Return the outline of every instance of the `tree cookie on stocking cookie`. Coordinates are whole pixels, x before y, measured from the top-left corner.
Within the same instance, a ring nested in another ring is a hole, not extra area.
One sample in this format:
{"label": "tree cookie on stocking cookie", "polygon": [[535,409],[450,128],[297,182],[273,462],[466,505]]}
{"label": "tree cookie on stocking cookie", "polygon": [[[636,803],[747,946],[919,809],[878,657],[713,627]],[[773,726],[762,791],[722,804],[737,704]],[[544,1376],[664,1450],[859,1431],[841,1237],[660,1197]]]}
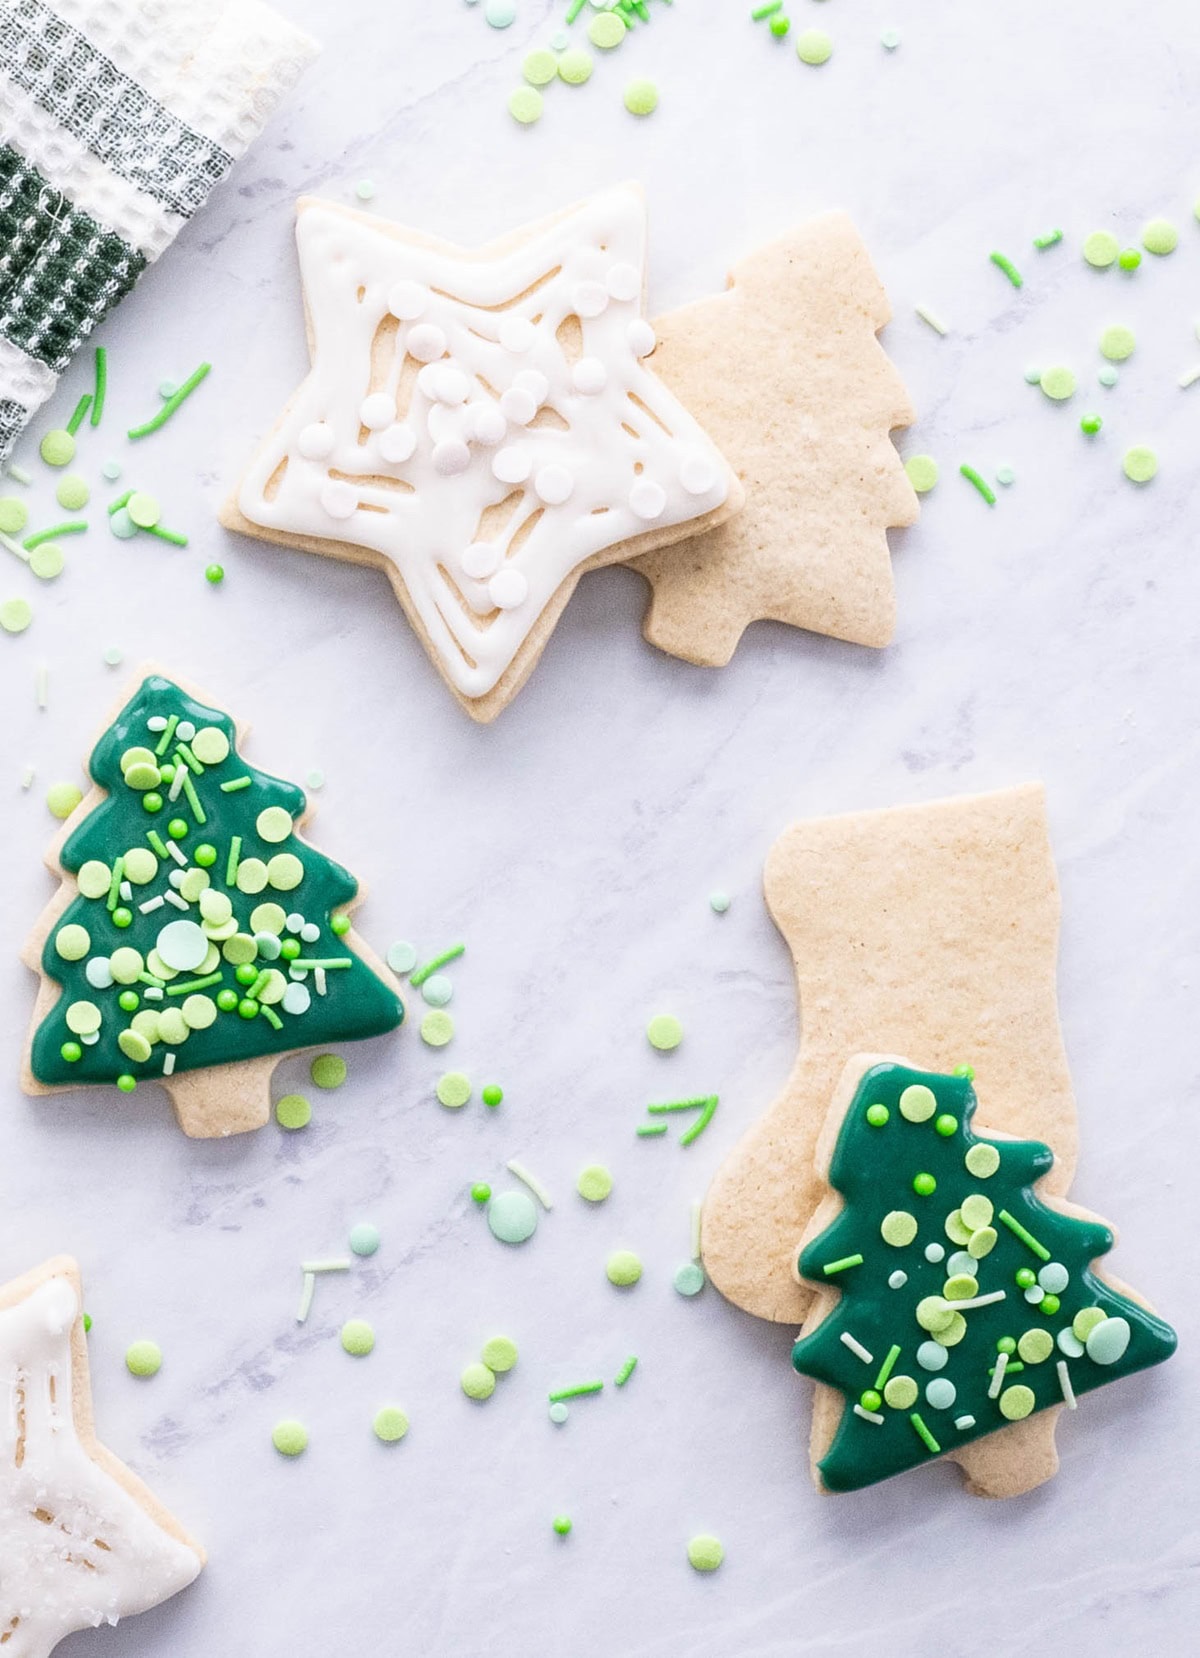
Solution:
{"label": "tree cookie on stocking cookie", "polygon": [[723,521],[742,505],[742,486],[712,442],[647,363],[655,338],[641,311],[646,259],[645,206],[637,186],[620,186],[478,250],[466,250],[330,203],[308,199],[300,202],[297,237],[308,324],[311,370],[221,513],[223,524],[245,534],[381,569],[438,670],[464,709],[480,722],[492,720],[521,688],[584,571],[674,543]]}
{"label": "tree cookie on stocking cookie", "polygon": [[895,600],[887,528],[915,523],[918,503],[889,434],[915,419],[908,395],[876,336],[891,315],[887,299],[857,232],[844,213],[822,215],[736,264],[726,290],[657,319],[653,370],[701,419],[746,486],[746,506],[735,517],[692,536],[683,547],[640,557],[631,565],[650,581],[652,597],[643,630],[649,643],[698,665],[724,666],[751,621],[769,619],[866,646],[884,647],[895,633]]}
{"label": "tree cookie on stocking cookie", "polygon": [[99,1442],[94,1428],[78,1266],[64,1255],[0,1289],[0,1387],[7,1404],[0,1416],[0,1649],[19,1658],[46,1658],[70,1632],[109,1624],[158,1605],[192,1583],[205,1563],[204,1553],[142,1483]]}
{"label": "tree cookie on stocking cookie", "polygon": [[164,1084],[186,1134],[207,1138],[258,1128],[269,1118],[269,1078],[280,1058],[298,1049],[381,1034],[401,1024],[405,1009],[385,967],[352,928],[351,913],[364,896],[354,876],[300,838],[309,811],[303,791],[245,764],[237,749],[247,730],[180,684],[150,669],[96,744],[89,764],[94,786],[51,847],[46,863],[62,883],[26,945],[23,960],[41,978],[21,1081],[31,1095],[112,1082],[129,1092],[144,1078]]}
{"label": "tree cookie on stocking cookie", "polygon": [[[1037,1174],[1040,1201],[1061,1204],[1073,1178],[1077,1149],[1075,1107],[1058,1018],[1056,976],[1060,903],[1041,786],[1028,785],[996,793],[799,823],[772,847],[765,873],[766,902],[794,958],[801,1023],[800,1052],[783,1092],[720,1167],[703,1204],[703,1260],[710,1279],[726,1298],[757,1316],[796,1326],[811,1315],[816,1290],[796,1273],[797,1252],[829,1190],[821,1167],[821,1136],[840,1086],[847,1063],[857,1054],[895,1054],[941,1075],[969,1062],[991,1132],[1044,1143],[1053,1149],[1053,1164]],[[975,1489],[1007,1493],[1049,1476],[1055,1466],[1053,1410],[962,1452]]]}

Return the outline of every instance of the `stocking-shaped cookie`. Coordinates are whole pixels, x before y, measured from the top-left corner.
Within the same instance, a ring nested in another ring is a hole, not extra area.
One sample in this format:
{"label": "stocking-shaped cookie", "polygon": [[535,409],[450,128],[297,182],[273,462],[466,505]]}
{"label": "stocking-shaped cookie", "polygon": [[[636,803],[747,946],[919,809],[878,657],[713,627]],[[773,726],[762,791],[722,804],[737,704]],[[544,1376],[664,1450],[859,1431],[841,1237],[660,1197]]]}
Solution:
{"label": "stocking-shaped cookie", "polygon": [[736,265],[727,290],[657,319],[653,368],[666,385],[695,410],[746,488],[743,512],[668,550],[651,552],[631,563],[652,585],[644,636],[661,649],[700,665],[724,666],[751,620],[771,619],[876,648],[889,642],[895,629],[894,589],[886,529],[915,522],[918,506],[889,434],[915,418],[903,385],[875,336],[891,315],[885,294],[851,220],[839,213],[820,216]]}
{"label": "stocking-shaped cookie", "polygon": [[1096,1268],[1115,1236],[1100,1218],[1042,1194],[1054,1157],[1046,1145],[990,1133],[975,1123],[976,1097],[969,1076],[917,1071],[904,1061],[859,1054],[848,1064],[817,1145],[817,1170],[830,1188],[801,1241],[796,1269],[817,1295],[793,1352],[794,1368],[816,1380],[811,1456],[819,1490],[851,1491],[944,1456],[962,1465],[974,1492],[997,1496],[1027,1491],[1055,1472],[1053,1420],[1093,1389],[1164,1361],[1175,1350],[1175,1333],[1136,1296]]}
{"label": "stocking-shaped cookie", "polygon": [[[799,1242],[828,1189],[818,1170],[817,1141],[848,1059],[859,1053],[904,1054],[913,1064],[944,1073],[969,1062],[992,1130],[1048,1143],[1056,1161],[1039,1188],[1045,1197],[1060,1198],[1070,1185],[1076,1158],[1075,1109],[1058,1019],[1056,965],[1060,903],[1040,785],[1029,785],[992,794],[802,823],[787,831],[771,849],[764,880],[768,905],[794,956],[801,1018],[800,1055],[781,1096],[744,1137],[716,1176],[703,1207],[704,1264],[714,1284],[733,1302],[760,1317],[798,1325],[811,1309],[813,1291],[793,1275]],[[1052,1412],[1018,1426],[1052,1463]]]}

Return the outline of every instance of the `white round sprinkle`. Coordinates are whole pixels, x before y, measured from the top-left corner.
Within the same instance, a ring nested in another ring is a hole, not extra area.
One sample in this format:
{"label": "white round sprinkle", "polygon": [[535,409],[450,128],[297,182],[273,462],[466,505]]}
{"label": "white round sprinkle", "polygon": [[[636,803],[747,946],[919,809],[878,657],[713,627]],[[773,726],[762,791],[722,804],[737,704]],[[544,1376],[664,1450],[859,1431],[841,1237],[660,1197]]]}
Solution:
{"label": "white round sprinkle", "polygon": [[417,386],[421,393],[431,401],[436,401],[436,390],[441,364],[436,362],[427,364],[417,373]]}
{"label": "white round sprinkle", "polygon": [[189,743],[196,733],[196,726],[190,721],[180,721],[176,728],[176,735],[182,740]]}
{"label": "white round sprinkle", "polygon": [[545,402],[549,394],[549,381],[543,373],[535,369],[526,369],[517,373],[513,382],[514,387],[530,395],[538,407]]}
{"label": "white round sprinkle", "polygon": [[530,475],[532,468],[532,460],[528,448],[522,445],[509,445],[497,451],[492,462],[492,470],[495,477],[502,482],[516,484],[524,482]]}
{"label": "white round sprinkle", "polygon": [[439,402],[447,406],[453,407],[465,403],[470,393],[470,381],[465,373],[454,363],[438,364],[437,382],[434,395]]}
{"label": "white round sprinkle", "polygon": [[548,505],[559,505],[566,501],[574,489],[574,479],[570,471],[562,465],[550,464],[539,469],[534,478],[534,488],[540,499]]}
{"label": "white round sprinkle", "polygon": [[105,989],[111,987],[113,980],[113,976],[108,958],[102,957],[93,957],[86,963],[85,974],[88,984],[94,989]]}
{"label": "white round sprinkle", "polygon": [[320,938],[320,928],[314,923],[306,923],[301,927],[300,937],[303,942],[308,943],[314,943]]}
{"label": "white round sprinkle", "polygon": [[371,393],[360,405],[360,419],[363,426],[372,431],[378,431],[387,427],[395,418],[396,410],[394,398],[385,392]]}
{"label": "white round sprinkle", "polygon": [[937,1264],[943,1261],[946,1253],[944,1246],[935,1241],[928,1244],[925,1248],[925,1259],[932,1264]]}
{"label": "white round sprinkle", "polygon": [[464,573],[475,579],[485,580],[498,570],[503,560],[503,553],[500,547],[493,543],[477,542],[466,547],[461,556],[461,562]]}
{"label": "white round sprinkle", "polygon": [[536,338],[536,328],[529,320],[518,316],[509,316],[502,320],[499,327],[499,343],[505,351],[515,354],[522,354],[532,347]]}
{"label": "white round sprinkle", "polygon": [[1084,1343],[1078,1339],[1068,1325],[1059,1331],[1056,1339],[1059,1350],[1068,1357],[1073,1358],[1082,1357],[1086,1349]]}
{"label": "white round sprinkle", "polygon": [[637,298],[641,291],[641,277],[635,266],[626,262],[618,262],[610,267],[606,275],[605,282],[609,295],[614,299],[620,301],[631,301]]}
{"label": "white round sprinkle", "polygon": [[301,931],[304,925],[304,917],[298,912],[292,912],[286,916],[285,924],[288,932],[294,935],[298,935]]}
{"label": "white round sprinkle", "polygon": [[165,730],[168,722],[165,716],[158,715],[147,718],[147,729],[152,732],[160,732]]}
{"label": "white round sprinkle", "polygon": [[284,994],[281,1005],[284,1011],[292,1015],[301,1015],[308,1011],[311,1004],[311,994],[304,984],[294,982],[289,984]]}
{"label": "white round sprinkle", "polygon": [[389,946],[386,956],[388,966],[396,974],[407,974],[416,964],[419,955],[415,946],[407,941],[398,941]]}
{"label": "white round sprinkle", "polygon": [[425,363],[433,362],[444,354],[446,347],[446,339],[443,330],[435,324],[422,324],[415,325],[408,333],[406,344],[407,353],[416,360]]}
{"label": "white round sprinkle", "polygon": [[1040,1285],[1032,1285],[1024,1291],[1024,1298],[1026,1302],[1032,1305],[1038,1305],[1044,1298],[1046,1292],[1042,1289]]}
{"label": "white round sprinkle", "polygon": [[514,609],[523,603],[528,593],[528,582],[522,573],[514,568],[509,567],[500,571],[492,577],[488,585],[489,596],[496,607],[502,610]]}
{"label": "white round sprinkle", "polygon": [[1066,1289],[1069,1282],[1069,1271],[1063,1264],[1052,1261],[1041,1268],[1037,1275],[1039,1285],[1045,1292],[1060,1295]]}
{"label": "white round sprinkle", "polygon": [[320,504],[328,516],[342,520],[352,517],[358,506],[357,490],[347,482],[340,480],[329,480],[323,484],[320,493]]}
{"label": "white round sprinkle", "polygon": [[949,1409],[956,1401],[956,1388],[948,1378],[936,1377],[926,1385],[925,1394],[927,1403],[934,1409]]}
{"label": "white round sprinkle", "polygon": [[608,306],[610,298],[609,290],[603,283],[596,281],[583,281],[576,284],[572,292],[572,303],[574,310],[579,317],[585,319],[592,319],[600,316]]}
{"label": "white round sprinkle", "polygon": [[648,355],[654,350],[656,343],[654,332],[649,323],[640,318],[630,323],[627,333],[628,344],[633,353],[640,358]]}
{"label": "white round sprinkle", "polygon": [[199,925],[191,920],[181,919],[169,923],[158,932],[155,946],[162,961],[169,967],[177,971],[191,971],[199,967],[206,957],[210,942]]}
{"label": "white round sprinkle", "polygon": [[466,418],[466,431],[468,439],[485,447],[493,447],[502,442],[507,430],[507,422],[500,408],[491,402],[470,404]]}
{"label": "white round sprinkle", "polygon": [[391,288],[388,295],[388,306],[392,315],[403,321],[412,321],[423,315],[428,306],[430,296],[427,288],[412,281],[400,281]]}
{"label": "white round sprinkle", "polygon": [[895,1269],[890,1275],[888,1281],[889,1286],[894,1290],[904,1287],[907,1282],[907,1273],[902,1269]]}
{"label": "white round sprinkle", "polygon": [[186,870],[175,868],[170,871],[168,876],[169,884],[178,890],[182,885],[186,877]]}
{"label": "white round sprinkle", "polygon": [[435,444],[432,453],[433,464],[436,471],[442,476],[453,476],[461,473],[469,467],[471,458],[470,451],[466,443],[458,439],[447,439]]}
{"label": "white round sprinkle", "polygon": [[680,468],[680,483],[686,492],[693,495],[703,495],[708,493],[715,487],[717,480],[715,470],[706,459],[696,456],[686,458]]}
{"label": "white round sprinkle", "polygon": [[523,426],[528,425],[537,413],[537,402],[529,392],[515,386],[503,393],[500,399],[500,409],[504,417],[515,424]]}
{"label": "white round sprinkle", "polygon": [[335,436],[332,426],[324,422],[316,422],[302,428],[297,439],[297,447],[301,456],[306,459],[317,460],[326,458],[332,453],[335,443]]}
{"label": "white round sprinkle", "polygon": [[411,427],[401,422],[388,427],[380,433],[378,441],[380,452],[384,460],[392,464],[399,464],[411,458],[416,446],[416,435]]}
{"label": "white round sprinkle", "polygon": [[574,389],[581,394],[591,396],[603,391],[607,383],[608,375],[606,367],[600,359],[592,357],[584,357],[574,364],[571,370],[571,382]]}
{"label": "white round sprinkle", "polygon": [[660,517],[666,506],[666,493],[662,486],[647,478],[638,478],[629,492],[629,506],[636,516],[644,520],[652,520]]}

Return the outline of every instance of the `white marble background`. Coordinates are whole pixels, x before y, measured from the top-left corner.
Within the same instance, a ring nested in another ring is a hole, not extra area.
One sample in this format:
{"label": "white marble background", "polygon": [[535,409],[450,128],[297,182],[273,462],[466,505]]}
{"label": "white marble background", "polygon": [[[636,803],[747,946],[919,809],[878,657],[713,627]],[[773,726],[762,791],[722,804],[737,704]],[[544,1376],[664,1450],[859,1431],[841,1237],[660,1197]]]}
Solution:
{"label": "white marble background", "polygon": [[[794,26],[828,27],[838,50],[818,73],[748,20],[749,0],[649,0],[655,17],[579,90],[553,87],[541,127],[518,131],[503,110],[524,50],[546,41],[564,6],[529,0],[503,36],[458,0],[281,0],[328,48],[283,117],[109,327],[112,414],[85,465],[115,452],[195,538],[187,553],[91,534],[20,639],[0,638],[5,802],[0,1041],[7,1076],[0,1181],[0,1278],[67,1248],[85,1264],[101,1430],[208,1544],[212,1564],[194,1589],[154,1614],[62,1645],[72,1658],[345,1652],[723,1658],[788,1654],[1182,1654],[1193,1649],[1197,1595],[1195,1202],[1198,667],[1195,485],[1200,396],[1175,380],[1200,354],[1196,19],[1191,2],[789,0]],[[870,245],[897,309],[885,339],[923,415],[903,447],[933,452],[945,473],[917,528],[894,537],[900,634],[883,655],[761,624],[716,674],[660,656],[640,640],[643,583],[615,568],[586,579],[525,693],[493,729],[473,728],[429,668],[379,575],[229,539],[213,523],[217,501],[302,370],[303,345],[290,235],[293,198],[309,190],[347,201],[358,178],[375,179],[378,211],[472,241],[627,175],[645,180],[652,213],[652,306],[662,308],[716,288],[730,260],[813,210],[849,208]],[[1168,1368],[1103,1391],[1060,1428],[1063,1470],[1049,1488],[1004,1506],[969,1499],[948,1467],[839,1500],[817,1498],[807,1479],[807,1389],[789,1370],[790,1331],[756,1325],[709,1292],[686,1303],[670,1287],[687,1247],[688,1203],[787,1075],[799,1033],[788,960],[758,891],[765,851],[793,818],[1000,786],[1045,778],[1063,887],[1062,1008],[1083,1130],[1076,1195],[1120,1224],[1114,1268],[1151,1294],[1182,1333]],[[375,942],[469,943],[453,974],[459,1035],[442,1060],[408,1034],[350,1051],[350,1082],[316,1104],[312,1128],[207,1145],[184,1142],[156,1090],[27,1101],[15,1083],[32,986],[14,951],[47,894],[45,784],[76,773],[84,739],[127,677],[101,665],[107,644],[169,664],[254,721],[253,759],[291,778],[325,768],[315,838],[371,884],[362,927]],[[465,1190],[517,1155],[559,1199],[531,1246],[508,1252],[489,1237]],[[1082,268],[1078,242],[1101,225],[1130,238],[1158,211],[1184,227],[1180,252],[1126,280]],[[301,1255],[336,1250],[361,1217],[383,1228],[384,1248],[349,1281],[324,1282],[307,1327],[293,1323]],[[647,1098],[718,1089],[717,1119],[690,1152],[633,1138]],[[212,380],[165,433],[133,453],[115,437],[206,354]],[[518,1338],[522,1363],[481,1410],[459,1395],[458,1370],[498,1330]],[[626,1392],[582,1403],[559,1432],[546,1420],[546,1387],[614,1369],[634,1350],[643,1363]],[[431,1087],[447,1060],[507,1090],[500,1111],[442,1112]],[[1097,332],[1109,320],[1133,324],[1140,347],[1111,393],[1095,386]],[[1068,408],[1050,407],[1021,374],[1052,359],[1074,364],[1084,390]],[[604,1282],[605,1253],[625,1243],[643,1252],[647,1276],[628,1298]],[[1019,474],[991,512],[954,473],[966,461]],[[584,1213],[573,1176],[593,1156],[617,1173],[611,1203]],[[1141,492],[1122,480],[1118,455],[1133,440],[1159,449],[1161,476]],[[641,1036],[647,1015],[665,1008],[685,1021],[684,1047],[660,1060]],[[370,1436],[372,1410],[395,1398],[412,1416],[409,1440],[387,1451]],[[683,1545],[699,1529],[722,1536],[728,1561],[710,1580],[691,1573]],[[167,1355],[158,1379],[140,1384],[121,1365],[126,1342],[146,1333]],[[293,1413],[310,1426],[310,1452],[292,1465],[271,1450],[271,1424]],[[335,1329],[351,1313],[374,1321],[379,1346],[366,1362],[342,1354]],[[657,76],[662,108],[640,124],[620,107],[625,79]],[[986,261],[997,245],[1027,273],[1018,295]],[[942,311],[954,331],[941,341],[913,316],[916,302]],[[1069,243],[1037,256],[1030,237],[1057,222]],[[51,666],[50,710],[33,707],[37,664]],[[207,590],[200,570],[215,555],[229,569],[223,590]],[[1107,421],[1091,445],[1076,427],[1089,405]],[[86,378],[81,367],[55,405],[65,417]],[[717,885],[735,894],[723,920],[706,903]],[[6,563],[0,597],[33,587]],[[566,1545],[549,1531],[559,1510],[576,1522]]]}

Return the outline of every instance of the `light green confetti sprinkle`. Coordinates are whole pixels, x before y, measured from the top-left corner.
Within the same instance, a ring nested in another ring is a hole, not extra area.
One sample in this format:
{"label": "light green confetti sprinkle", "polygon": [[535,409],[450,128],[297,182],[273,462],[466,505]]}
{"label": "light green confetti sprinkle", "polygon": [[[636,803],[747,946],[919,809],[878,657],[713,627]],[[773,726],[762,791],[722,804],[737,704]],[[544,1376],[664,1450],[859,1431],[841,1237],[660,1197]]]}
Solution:
{"label": "light green confetti sprinkle", "polygon": [[557,61],[557,72],[560,79],[567,84],[574,86],[586,83],[593,71],[593,60],[588,53],[579,48],[572,48],[565,51]]}
{"label": "light green confetti sprinkle", "polygon": [[73,460],[76,452],[76,440],[66,429],[59,428],[48,431],[43,437],[39,446],[39,452],[46,465],[57,467],[67,466]]}
{"label": "light green confetti sprinkle", "polygon": [[66,511],[77,511],[85,507],[90,498],[90,490],[85,480],[79,474],[69,474],[59,482],[55,492],[57,502]]}
{"label": "light green confetti sprinkle", "polygon": [[1000,1166],[1000,1153],[996,1146],[989,1143],[980,1142],[971,1146],[965,1155],[964,1162],[968,1172],[977,1178],[986,1179],[995,1174]]}
{"label": "light green confetti sprinkle", "polygon": [[597,14],[590,20],[587,31],[590,42],[600,50],[610,50],[620,45],[627,31],[624,21],[618,13],[611,11],[604,11]]}
{"label": "light green confetti sprinkle", "polygon": [[435,1010],[425,1015],[420,1026],[420,1038],[428,1045],[434,1047],[444,1047],[453,1037],[455,1028],[452,1016],[442,1010]]}
{"label": "light green confetti sprinkle", "polygon": [[666,1014],[658,1014],[651,1019],[646,1028],[647,1037],[652,1046],[659,1051],[670,1051],[679,1046],[683,1035],[682,1023],[676,1017]]}
{"label": "light green confetti sprinkle", "polygon": [[375,1333],[369,1322],[362,1319],[351,1319],[342,1326],[340,1333],[340,1339],[343,1350],[353,1356],[365,1356],[371,1353],[375,1345]]}
{"label": "light green confetti sprinkle", "polygon": [[658,88],[654,81],[646,78],[639,78],[627,83],[623,97],[624,106],[629,113],[641,117],[650,115],[657,109],[659,100]]}
{"label": "light green confetti sprinkle", "polygon": [[724,1556],[723,1546],[718,1538],[709,1534],[699,1534],[691,1538],[687,1546],[687,1557],[690,1565],[698,1572],[709,1572],[717,1570],[723,1562]]}
{"label": "light green confetti sprinkle", "polygon": [[939,478],[939,470],[936,460],[930,456],[921,454],[909,457],[904,463],[906,473],[913,488],[919,494],[929,493],[936,485]]}
{"label": "light green confetti sprinkle", "polygon": [[1173,252],[1178,245],[1179,235],[1177,228],[1170,221],[1163,218],[1157,218],[1150,221],[1144,228],[1142,234],[1142,244],[1146,251],[1156,256],[1166,256]]}
{"label": "light green confetti sprinkle", "polygon": [[606,1263],[606,1276],[613,1285],[624,1288],[631,1287],[641,1279],[643,1269],[641,1261],[635,1252],[628,1250],[619,1250],[610,1254]]}
{"label": "light green confetti sprinkle", "polygon": [[310,1076],[315,1085],[325,1090],[331,1090],[339,1087],[346,1081],[347,1069],[346,1062],[339,1055],[325,1054],[315,1058],[310,1067]]}
{"label": "light green confetti sprinkle", "polygon": [[1124,361],[1133,353],[1136,344],[1135,335],[1131,329],[1123,325],[1113,325],[1104,329],[1101,335],[1099,345],[1102,355],[1110,361],[1117,362]]}
{"label": "light green confetti sprinkle", "polygon": [[604,1165],[593,1164],[585,1167],[578,1176],[576,1186],[578,1193],[588,1202],[594,1204],[604,1201],[611,1193],[613,1186],[613,1178],[611,1173]]}
{"label": "light green confetti sprinkle", "polygon": [[29,520],[29,512],[25,503],[16,497],[0,497],[0,534],[17,535],[23,531]]}
{"label": "light green confetti sprinkle", "polygon": [[883,1389],[884,1401],[893,1409],[907,1409],[915,1403],[919,1394],[918,1384],[914,1379],[906,1375],[893,1375]]}
{"label": "light green confetti sprinkle", "polygon": [[302,1423],[294,1419],[284,1419],[277,1423],[272,1432],[272,1442],[276,1450],[282,1455],[289,1457],[299,1456],[306,1450],[308,1443],[308,1433]]}
{"label": "light green confetti sprinkle", "polygon": [[898,1099],[900,1114],[908,1121],[914,1123],[923,1123],[934,1115],[936,1108],[936,1097],[926,1085],[914,1084],[905,1088]]}
{"label": "light green confetti sprinkle", "polygon": [[446,1108],[456,1110],[466,1105],[471,1098],[472,1088],[469,1078],[463,1072],[447,1072],[439,1079],[436,1088],[437,1099]]}
{"label": "light green confetti sprinkle", "polygon": [[496,1382],[495,1375],[487,1365],[481,1362],[476,1362],[467,1365],[462,1371],[460,1381],[462,1390],[467,1397],[477,1401],[482,1401],[491,1397],[495,1390]]}
{"label": "light green confetti sprinkle", "polygon": [[1040,387],[1046,397],[1054,401],[1063,401],[1068,399],[1074,394],[1076,387],[1076,377],[1071,369],[1060,365],[1046,369],[1041,373],[1039,381]]}
{"label": "light green confetti sprinkle", "polygon": [[1022,1384],[1017,1384],[1004,1389],[999,1398],[999,1408],[1002,1415],[1009,1421],[1019,1421],[1030,1415],[1035,1408],[1036,1400],[1034,1392],[1029,1387]]}
{"label": "light green confetti sprinkle", "polygon": [[881,1235],[886,1243],[894,1247],[905,1247],[915,1239],[918,1229],[918,1223],[915,1216],[906,1211],[890,1211],[884,1218],[880,1226]]}
{"label": "light green confetti sprinkle", "polygon": [[290,1130],[302,1129],[310,1122],[312,1113],[309,1101],[301,1094],[289,1094],[280,1098],[275,1107],[276,1120],[283,1129]]}
{"label": "light green confetti sprinkle", "polygon": [[558,71],[557,58],[553,52],[545,48],[534,50],[528,53],[522,63],[522,74],[530,86],[543,87],[553,82]]}
{"label": "light green confetti sprinkle", "polygon": [[396,1406],[385,1406],[377,1411],[372,1422],[373,1432],[381,1442],[391,1444],[402,1440],[408,1432],[409,1426],[408,1418],[402,1409]]}
{"label": "light green confetti sprinkle", "polygon": [[1047,1359],[1054,1350],[1054,1338],[1047,1329],[1038,1327],[1025,1331],[1017,1341],[1017,1351],[1020,1358],[1025,1364],[1037,1364]]}
{"label": "light green confetti sprinkle", "polygon": [[82,793],[76,785],[69,783],[55,783],[49,788],[46,795],[46,805],[52,816],[60,820],[68,818],[82,800]]}
{"label": "light green confetti sprinkle", "polygon": [[515,90],[508,99],[508,109],[510,114],[519,124],[528,125],[535,123],[541,118],[544,110],[544,100],[541,93],[531,86],[525,85]]}
{"label": "light green confetti sprinkle", "polygon": [[161,1350],[155,1342],[143,1338],[131,1344],[125,1354],[126,1367],[131,1374],[143,1378],[153,1377],[160,1370],[163,1358]]}
{"label": "light green confetti sprinkle", "polygon": [[20,634],[28,628],[33,618],[32,608],[27,601],[21,598],[15,598],[0,603],[0,628],[10,634]]}
{"label": "light green confetti sprinkle", "polygon": [[518,1360],[518,1346],[512,1339],[506,1336],[498,1336],[492,1338],[485,1343],[481,1353],[482,1362],[495,1373],[506,1373],[514,1368]]}
{"label": "light green confetti sprinkle", "polygon": [[1120,250],[1120,245],[1116,236],[1107,231],[1096,231],[1087,236],[1083,244],[1083,257],[1088,264],[1098,269],[1107,268],[1117,260]]}
{"label": "light green confetti sprinkle", "polygon": [[1141,484],[1149,482],[1156,476],[1158,469],[1158,459],[1153,449],[1142,445],[1136,445],[1126,451],[1123,460],[1123,472],[1130,481]]}
{"label": "light green confetti sprinkle", "polygon": [[824,31],[817,29],[809,29],[802,32],[796,42],[796,52],[799,60],[809,66],[820,66],[829,60],[833,50],[833,43],[830,36]]}

